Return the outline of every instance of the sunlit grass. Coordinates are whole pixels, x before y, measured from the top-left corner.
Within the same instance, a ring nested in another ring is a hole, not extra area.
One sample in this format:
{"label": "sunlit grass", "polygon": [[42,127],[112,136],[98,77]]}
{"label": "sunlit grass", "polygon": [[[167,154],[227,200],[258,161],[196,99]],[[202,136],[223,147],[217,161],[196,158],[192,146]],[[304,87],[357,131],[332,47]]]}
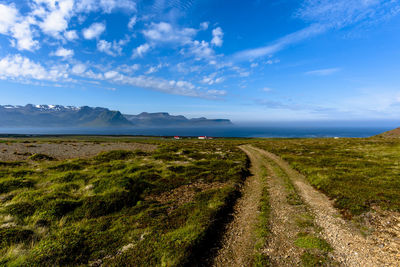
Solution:
{"label": "sunlit grass", "polygon": [[[44,154],[36,154],[26,161],[20,162],[0,162],[0,265],[18,266],[22,264],[36,266],[67,265],[85,265],[94,262],[117,266],[149,266],[160,265],[173,266],[185,264],[195,249],[203,241],[206,233],[216,220],[219,211],[225,206],[247,173],[247,157],[233,143],[220,141],[208,142],[189,141],[175,142],[153,139],[149,141],[160,146],[155,152],[131,151],[114,151],[102,153],[90,159],[76,159],[61,161],[54,160]],[[178,199],[173,199],[166,203],[155,201],[149,196],[164,194],[182,186],[194,183],[206,184],[217,182],[225,186],[195,192],[195,197],[179,204]]]}
{"label": "sunlit grass", "polygon": [[400,142],[396,140],[372,138],[370,139],[295,139],[269,140],[257,142],[258,146],[280,156],[294,168],[306,176],[311,184],[335,200],[335,205],[346,215],[357,215],[369,210],[375,205],[385,209],[400,211]]}

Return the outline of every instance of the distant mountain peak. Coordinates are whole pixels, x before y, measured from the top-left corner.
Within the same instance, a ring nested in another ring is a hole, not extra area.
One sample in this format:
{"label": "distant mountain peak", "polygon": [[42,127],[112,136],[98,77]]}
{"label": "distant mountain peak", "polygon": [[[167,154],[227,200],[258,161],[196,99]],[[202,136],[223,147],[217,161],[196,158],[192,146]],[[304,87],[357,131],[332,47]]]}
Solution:
{"label": "distant mountain peak", "polygon": [[232,125],[231,120],[221,119],[207,119],[203,117],[199,118],[189,119],[181,115],[171,115],[167,112],[161,112],[153,113],[143,112],[137,115],[124,115],[117,111],[112,111],[106,108],[84,106],[80,107],[56,105],[38,104],[28,104],[24,106],[0,105],[0,127],[116,127],[120,126],[145,127],[147,126],[152,127],[168,127],[203,126],[211,126]]}
{"label": "distant mountain peak", "polygon": [[123,114],[133,125],[138,126],[144,126],[142,127],[149,126],[154,127],[171,126],[169,127],[176,126],[213,126],[232,125],[232,121],[225,119],[208,119],[203,117],[199,118],[189,119],[181,115],[171,115],[166,112],[159,112],[153,113],[143,112],[137,115],[131,115]]}
{"label": "distant mountain peak", "polygon": [[7,127],[86,127],[97,127],[126,126],[131,126],[132,124],[118,111],[114,111],[104,108],[79,107],[56,105],[40,105],[28,104],[24,106],[0,105],[0,126]]}
{"label": "distant mountain peak", "polygon": [[40,104],[42,105],[36,104],[28,104],[24,106],[18,105],[0,105],[0,108],[11,109],[25,109],[23,108],[29,109],[48,110],[79,110],[80,108],[81,107],[70,106],[54,105],[50,105]]}

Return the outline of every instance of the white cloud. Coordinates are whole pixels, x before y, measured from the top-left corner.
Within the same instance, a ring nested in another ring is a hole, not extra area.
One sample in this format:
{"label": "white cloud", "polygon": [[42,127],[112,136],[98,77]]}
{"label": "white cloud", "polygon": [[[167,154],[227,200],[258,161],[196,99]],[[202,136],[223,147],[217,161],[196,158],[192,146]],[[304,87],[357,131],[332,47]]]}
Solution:
{"label": "white cloud", "polygon": [[159,64],[156,66],[152,66],[144,73],[146,74],[150,74],[158,72],[164,65],[163,64]]}
{"label": "white cloud", "polygon": [[327,69],[322,69],[310,71],[306,72],[307,75],[325,76],[327,76],[336,73],[340,71],[340,68],[329,68]]}
{"label": "white cloud", "polygon": [[71,41],[75,40],[79,38],[77,33],[76,30],[72,30],[70,31],[66,31],[64,34],[65,38],[70,41]]}
{"label": "white cloud", "polygon": [[[67,64],[54,66],[48,69],[40,64],[20,55],[10,55],[0,60],[0,79],[13,79],[26,82],[31,80],[50,81],[54,82],[59,81],[73,81],[69,76],[70,74],[89,78],[97,81],[105,80],[111,83],[127,85],[153,90],[169,94],[205,98],[219,98],[227,93],[222,90],[204,90],[187,81],[181,80],[168,80],[160,78],[144,76],[133,76],[122,74],[122,72],[129,72],[138,70],[140,65],[124,66],[126,68],[120,72],[116,69],[110,69],[103,74],[94,72],[91,70],[87,70],[87,65],[82,63],[76,63],[71,69]],[[222,80],[215,79],[217,83]]]}
{"label": "white cloud", "polygon": [[76,4],[76,8],[78,12],[83,12],[88,13],[92,12],[101,11],[100,10],[105,13],[111,13],[116,10],[118,9],[129,13],[134,12],[137,10],[136,6],[136,2],[132,0],[77,0]]}
{"label": "white cloud", "polygon": [[205,41],[204,40],[200,42],[196,40],[190,44],[190,46],[189,50],[191,54],[195,55],[195,59],[197,60],[206,59],[210,59],[214,57],[215,55],[215,53],[213,49],[211,48],[209,43]]}
{"label": "white cloud", "polygon": [[262,90],[262,91],[267,92],[273,91],[272,90],[272,89],[268,87],[264,87]]}
{"label": "white cloud", "polygon": [[112,43],[104,40],[100,40],[97,44],[97,49],[101,52],[103,52],[111,56],[115,56],[120,55],[122,54],[123,46],[127,44],[129,42],[129,38],[125,38],[127,39],[122,39],[118,41],[118,42],[114,40]]}
{"label": "white cloud", "polygon": [[223,36],[224,34],[221,28],[219,27],[218,27],[212,31],[213,38],[212,39],[211,44],[212,44],[218,47],[221,47],[223,43]]}
{"label": "white cloud", "polygon": [[[8,35],[11,39],[11,45],[20,50],[27,50],[32,51],[39,48],[39,42],[33,39],[33,36],[39,36],[39,30],[43,33],[51,36],[57,39],[62,39],[64,35],[66,40],[72,41],[78,38],[77,32],[74,30],[67,31],[70,19],[75,16],[81,16],[81,13],[87,13],[101,10],[107,14],[117,9],[125,11],[136,11],[136,5],[135,1],[127,0],[38,0],[31,0],[27,6],[30,8],[30,11],[24,11],[26,15],[21,15],[14,4],[7,5],[5,4],[0,4],[0,34]],[[105,25],[100,23],[95,23],[83,31],[85,39],[92,39],[97,38],[105,31]]]}
{"label": "white cloud", "polygon": [[140,65],[138,64],[128,65],[125,64],[121,65],[117,67],[117,71],[122,72],[127,74],[131,74],[135,72],[140,69]]}
{"label": "white cloud", "polygon": [[221,83],[225,81],[225,78],[224,77],[220,77],[215,79],[215,83],[217,84]]}
{"label": "white cloud", "polygon": [[[143,34],[147,40],[147,44],[139,47],[134,51],[133,58],[139,57],[150,50],[160,45],[174,45],[175,49],[177,45],[184,47],[179,51],[183,55],[187,54],[195,57],[195,60],[200,60],[204,59],[209,61],[214,59],[215,53],[208,42],[202,41],[194,40],[194,36],[197,34],[198,30],[191,28],[179,28],[169,23],[162,22],[158,23],[151,23],[146,30],[142,31]],[[222,45],[222,38],[223,34],[221,28],[214,29],[214,41],[215,45]]]}
{"label": "white cloud", "polygon": [[200,24],[200,28],[203,30],[207,30],[209,26],[209,22],[203,22]]}
{"label": "white cloud", "polygon": [[[167,80],[160,78],[144,76],[133,76],[124,75],[114,70],[111,70],[100,76],[112,83],[128,85],[141,88],[153,90],[169,94],[205,98],[214,98],[222,96],[226,94],[226,91],[215,90],[203,91],[198,88],[190,82],[185,81],[181,80],[177,81],[173,80]],[[97,75],[91,71],[91,76],[95,77]]]}
{"label": "white cloud", "polygon": [[33,39],[31,27],[28,19],[26,18],[25,17],[26,20],[22,22],[14,24],[12,28],[11,27],[12,37],[14,37],[17,41],[16,46],[18,50],[25,50],[32,51],[38,49],[39,49],[39,42]]}
{"label": "white cloud", "polygon": [[37,1],[37,3],[41,3],[45,2],[49,12],[42,12],[41,15],[42,21],[39,25],[43,32],[56,38],[59,38],[59,34],[67,29],[68,27],[69,20],[73,14],[74,0],[60,0],[56,2],[54,1]]}
{"label": "white cloud", "polygon": [[19,15],[18,11],[13,5],[9,6],[2,4],[0,4],[0,33],[3,34],[7,34],[11,28],[16,22]]}
{"label": "white cloud", "polygon": [[280,62],[280,60],[279,59],[275,59],[275,60],[270,59],[266,61],[265,64],[270,65],[275,64]]}
{"label": "white cloud", "polygon": [[337,0],[333,1],[327,0],[306,0],[298,11],[296,15],[304,20],[313,22],[315,23],[328,24],[333,27],[340,28],[359,22],[366,20],[370,22],[374,20],[386,19],[396,15],[400,12],[400,5],[399,1],[387,0]]}
{"label": "white cloud", "polygon": [[296,32],[287,35],[282,38],[277,40],[270,45],[238,52],[232,57],[236,60],[240,61],[245,60],[249,60],[273,54],[285,48],[290,45],[326,32],[334,28],[339,29],[351,25],[365,21],[371,22],[376,20],[387,19],[400,13],[400,2],[391,0],[338,0],[334,1],[328,0],[305,0],[301,8],[297,11],[296,16],[306,21],[311,22],[310,26]]}
{"label": "white cloud", "polygon": [[115,77],[122,75],[120,74],[116,71],[109,71],[105,73],[104,74],[105,79],[110,79],[117,78]]}
{"label": "white cloud", "polygon": [[213,73],[207,76],[204,76],[201,82],[205,84],[211,85],[216,84],[222,83],[225,79],[224,77],[220,77],[216,78],[217,74],[216,72],[214,73]]}
{"label": "white cloud", "polygon": [[[134,52],[133,58],[142,56],[152,48],[164,44],[177,46],[178,45],[184,47],[179,53],[184,54],[193,55],[197,61],[202,59],[211,60],[215,57],[215,53],[208,42],[204,41],[193,40],[198,31],[198,30],[191,28],[178,28],[171,24],[164,22],[159,23],[152,23],[147,29],[142,32],[148,42],[144,45],[137,48]],[[214,29],[214,41],[215,45],[222,45],[222,38],[223,34],[221,28]]]}
{"label": "white cloud", "polygon": [[136,25],[137,21],[137,16],[133,16],[129,21],[128,25],[128,29],[132,30],[135,25]]}
{"label": "white cloud", "polygon": [[89,40],[97,38],[106,30],[105,24],[101,23],[93,23],[90,27],[83,30],[83,34],[84,38]]}
{"label": "white cloud", "polygon": [[55,66],[49,70],[47,70],[41,65],[32,61],[28,58],[24,57],[20,55],[8,55],[0,60],[0,79],[32,79],[39,80],[56,81],[60,79],[68,78],[68,74],[65,69],[57,66]]}
{"label": "white cloud", "polygon": [[[31,17],[22,17],[17,10],[14,5],[8,5],[0,4],[0,34],[8,35],[13,38],[11,44],[19,50],[26,50],[31,51],[35,50],[39,48],[39,44],[37,41],[33,40],[31,26],[34,22],[34,19]],[[16,41],[15,43],[14,38]]]}
{"label": "white cloud", "polygon": [[328,30],[329,26],[317,24],[313,24],[313,25],[288,35],[284,36],[283,38],[279,39],[272,44],[267,46],[260,47],[258,48],[245,50],[238,52],[234,54],[233,59],[238,61],[251,60],[262,57],[266,56],[271,55],[285,48],[289,45],[302,41],[306,39],[322,33]]}
{"label": "white cloud", "polygon": [[142,32],[143,34],[150,43],[158,44],[161,43],[180,44],[182,45],[190,43],[192,39],[197,32],[194,28],[186,28],[180,29],[176,28],[171,24],[164,22],[158,23],[152,23],[147,29]]}
{"label": "white cloud", "polygon": [[59,48],[58,48],[56,52],[52,53],[52,55],[65,58],[69,58],[73,56],[74,55],[74,51],[69,49],[66,49],[62,47],[61,47]]}
{"label": "white cloud", "polygon": [[136,11],[136,5],[135,1],[125,0],[100,0],[100,5],[104,11],[106,13],[110,13],[115,9],[119,9],[131,12],[134,11]]}
{"label": "white cloud", "polygon": [[112,49],[112,43],[108,42],[104,40],[100,40],[97,44],[97,49],[101,52],[103,52],[107,54],[112,56],[116,56],[115,52]]}
{"label": "white cloud", "polygon": [[135,49],[134,49],[133,53],[132,58],[143,57],[146,53],[150,51],[151,48],[149,44],[146,43],[141,45],[140,46]]}
{"label": "white cloud", "polygon": [[95,73],[91,70],[89,70],[85,72],[83,76],[87,77],[91,79],[100,80],[104,79],[104,78],[103,74],[99,73]]}
{"label": "white cloud", "polygon": [[223,90],[216,90],[212,89],[214,90],[209,90],[208,89],[207,94],[214,96],[214,97],[219,96],[223,96],[227,94],[227,91]]}
{"label": "white cloud", "polygon": [[213,84],[213,80],[212,79],[208,77],[204,77],[202,81],[202,83],[212,85]]}
{"label": "white cloud", "polygon": [[87,66],[85,64],[79,63],[75,65],[74,65],[72,69],[72,73],[75,74],[79,75],[85,72],[87,68]]}

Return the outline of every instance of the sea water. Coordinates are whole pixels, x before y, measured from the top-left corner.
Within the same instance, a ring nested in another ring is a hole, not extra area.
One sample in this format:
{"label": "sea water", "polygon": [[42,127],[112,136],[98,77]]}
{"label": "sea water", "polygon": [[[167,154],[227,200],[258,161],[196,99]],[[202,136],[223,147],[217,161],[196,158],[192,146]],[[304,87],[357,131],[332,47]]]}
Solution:
{"label": "sea water", "polygon": [[368,137],[376,135],[394,128],[392,125],[376,126],[321,126],[281,125],[257,126],[236,125],[232,126],[227,126],[189,127],[143,127],[137,128],[133,127],[125,128],[36,128],[0,128],[0,135],[11,134],[36,135],[122,135],[145,136],[190,136],[194,137],[198,136],[221,137],[242,137],[253,138],[257,137],[274,138],[313,138],[336,137]]}

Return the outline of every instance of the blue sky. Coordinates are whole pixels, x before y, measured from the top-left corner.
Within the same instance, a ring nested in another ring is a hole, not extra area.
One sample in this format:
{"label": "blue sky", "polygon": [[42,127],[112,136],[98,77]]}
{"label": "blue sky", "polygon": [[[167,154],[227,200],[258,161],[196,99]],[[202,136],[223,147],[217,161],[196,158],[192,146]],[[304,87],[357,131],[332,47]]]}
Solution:
{"label": "blue sky", "polygon": [[0,104],[49,104],[101,106],[133,114],[144,111],[151,112],[165,111],[190,117],[228,118],[237,121],[372,120],[398,120],[400,113],[400,1],[390,0],[270,0],[225,1],[221,0],[46,0],[0,1]]}

